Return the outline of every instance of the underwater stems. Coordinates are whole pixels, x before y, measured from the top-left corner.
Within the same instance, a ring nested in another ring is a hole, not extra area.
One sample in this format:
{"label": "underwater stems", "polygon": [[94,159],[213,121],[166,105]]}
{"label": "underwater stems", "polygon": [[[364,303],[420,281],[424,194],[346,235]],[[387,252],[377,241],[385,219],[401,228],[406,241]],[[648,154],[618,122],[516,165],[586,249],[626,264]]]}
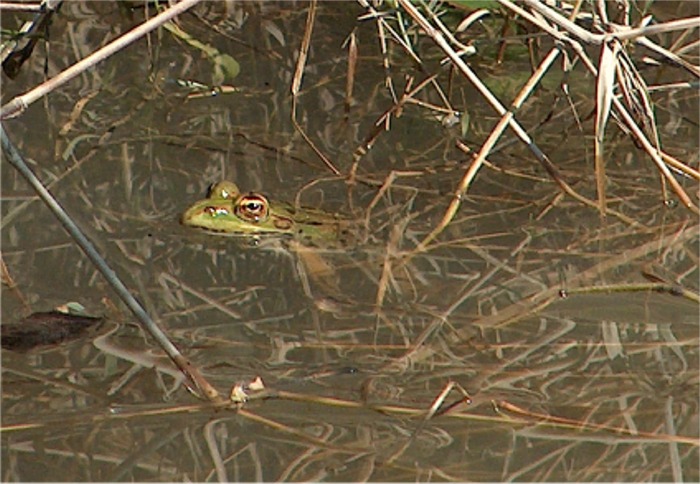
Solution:
{"label": "underwater stems", "polygon": [[143,327],[157,342],[180,370],[207,399],[218,404],[222,399],[218,393],[189,361],[185,358],[153,320],[95,248],[91,241],[86,237],[47,189],[43,185],[27,165],[7,136],[4,127],[0,124],[0,137],[2,144],[2,152],[11,165],[15,167],[34,189],[42,200],[58,219],[61,224],[114,290],[136,317]]}

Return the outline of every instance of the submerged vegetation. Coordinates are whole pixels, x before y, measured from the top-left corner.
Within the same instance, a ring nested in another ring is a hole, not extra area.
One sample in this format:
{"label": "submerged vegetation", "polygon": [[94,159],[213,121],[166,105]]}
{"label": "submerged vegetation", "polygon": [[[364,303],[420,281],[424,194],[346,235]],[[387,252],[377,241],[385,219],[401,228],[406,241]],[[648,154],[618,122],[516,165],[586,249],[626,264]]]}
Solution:
{"label": "submerged vegetation", "polygon": [[[27,2],[28,12],[3,11],[2,175],[2,346],[2,466],[5,480],[44,480],[46,469],[60,469],[54,480],[464,480],[695,481],[699,480],[699,226],[698,11],[693,2],[483,1],[415,2],[205,2],[185,0],[170,6],[160,2]],[[54,305],[79,300],[101,333],[64,327]]]}

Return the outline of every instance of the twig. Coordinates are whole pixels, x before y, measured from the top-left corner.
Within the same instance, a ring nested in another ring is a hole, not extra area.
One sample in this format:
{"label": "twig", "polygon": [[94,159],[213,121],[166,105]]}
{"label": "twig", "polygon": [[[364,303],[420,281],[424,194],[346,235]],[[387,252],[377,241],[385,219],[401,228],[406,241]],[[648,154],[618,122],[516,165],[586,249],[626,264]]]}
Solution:
{"label": "twig", "polygon": [[651,441],[671,442],[689,445],[695,447],[699,446],[697,439],[678,436],[672,433],[662,434],[658,434],[650,432],[640,431],[633,433],[626,429],[621,427],[614,427],[609,425],[586,422],[565,417],[561,417],[532,411],[516,405],[504,400],[493,402],[494,410],[505,418],[512,418],[525,424],[536,423],[541,426],[552,426],[556,428],[570,428],[579,431],[594,432],[598,431],[626,437],[642,438]]}
{"label": "twig", "polygon": [[40,3],[30,4],[25,3],[9,2],[0,2],[0,11],[16,11],[33,12],[37,13],[42,11],[42,7]]}
{"label": "twig", "polygon": [[656,149],[648,140],[641,130],[634,121],[632,117],[622,104],[617,98],[613,98],[613,103],[617,111],[640,143],[652,159],[661,173],[670,184],[676,194],[680,199],[684,206],[696,214],[700,214],[700,209],[695,205],[665,164],[661,156],[661,152]]}
{"label": "twig", "polygon": [[308,55],[309,47],[315,19],[317,4],[317,0],[311,0],[310,7],[307,16],[305,29],[294,76],[292,80],[291,90],[292,96],[292,121],[295,128],[306,142],[316,154],[335,175],[340,175],[341,173],[333,164],[316,146],[297,121],[296,117],[298,96]]}

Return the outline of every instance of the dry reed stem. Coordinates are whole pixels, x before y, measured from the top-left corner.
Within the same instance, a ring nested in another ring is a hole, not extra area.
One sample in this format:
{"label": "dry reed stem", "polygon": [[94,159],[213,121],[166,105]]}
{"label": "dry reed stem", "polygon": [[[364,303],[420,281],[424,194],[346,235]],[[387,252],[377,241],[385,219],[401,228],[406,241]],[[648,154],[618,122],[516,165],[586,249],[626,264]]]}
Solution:
{"label": "dry reed stem", "polygon": [[[661,247],[668,247],[686,243],[697,237],[698,225],[687,228],[683,228],[680,233],[662,236],[657,240],[650,241],[638,247],[626,251],[624,255],[614,255],[577,274],[570,279],[569,284],[585,285],[607,272],[623,264],[628,264],[633,261],[656,251]],[[479,318],[473,323],[482,327],[502,327],[543,308],[560,298],[560,287],[555,285],[517,302],[501,311],[496,315]]]}
{"label": "dry reed stem", "polygon": [[353,96],[356,73],[358,58],[357,33],[354,30],[350,35],[348,42],[348,63],[346,79],[345,98],[345,110],[346,116],[349,115],[353,101]]}
{"label": "dry reed stem", "polygon": [[28,314],[32,312],[30,303],[24,295],[10,273],[5,263],[1,251],[0,254],[0,280],[3,286],[6,286],[10,291],[17,299]]}
{"label": "dry reed stem", "polygon": [[300,134],[304,140],[311,148],[314,152],[323,162],[329,170],[336,175],[342,174],[327,157],[318,148],[298,122],[296,118],[297,114],[298,97],[303,77],[303,72],[306,65],[316,15],[317,5],[317,0],[311,0],[307,15],[304,33],[299,51],[299,55],[291,85],[292,103],[292,115],[291,119],[295,128]]}
{"label": "dry reed stem", "polygon": [[[562,16],[544,2],[537,0],[523,0],[523,3],[548,20],[587,43],[596,45],[601,44],[611,39],[624,40],[641,38],[647,36],[679,30],[691,29],[700,27],[700,17],[694,17],[670,21],[653,26],[643,26],[635,28],[613,24],[609,24],[615,31],[598,34],[590,32],[579,26],[572,21]],[[509,0],[496,0],[512,11],[520,8]],[[527,14],[529,20],[536,18]],[[604,11],[599,8],[599,12]]]}
{"label": "dry reed stem", "polygon": [[[656,434],[602,424],[590,423],[580,420],[565,418],[528,411],[505,400],[493,402],[500,417],[487,416],[465,412],[454,412],[442,414],[440,418],[476,420],[499,422],[513,422],[513,414],[520,418],[519,423],[530,425],[534,422],[547,426],[564,429],[584,430],[590,432],[603,431],[618,436],[640,442],[661,441],[700,447],[700,441],[691,437],[683,437],[671,434]],[[421,419],[418,430],[434,413],[432,409],[440,406],[449,392],[454,388],[454,384],[448,383],[435,398],[427,412],[425,408],[390,405],[368,405],[362,402],[283,391],[274,392],[274,398],[286,400],[304,402],[343,408],[368,409],[397,416],[403,415]],[[371,452],[371,448],[360,448],[352,446],[337,446],[275,421],[261,416],[241,408],[237,414],[286,433],[297,435],[308,441],[327,449],[343,453],[351,452]],[[546,335],[551,342],[561,336],[558,334],[554,336]],[[539,346],[525,350],[529,353],[536,351]],[[559,437],[566,439],[574,437],[567,434]],[[504,410],[512,414],[505,414]]]}
{"label": "dry reed stem", "polygon": [[[77,392],[78,395],[85,395],[96,399],[96,401],[107,403],[107,399],[103,392],[99,392],[90,388],[86,388],[80,385],[68,381],[64,379],[56,378],[44,375],[28,365],[18,362],[13,361],[9,362],[3,362],[2,371],[20,376],[32,380],[44,383],[51,386],[64,389],[71,392]],[[30,424],[18,424],[17,429],[21,430],[35,427]],[[4,430],[4,426],[0,430]]]}
{"label": "dry reed stem", "polygon": [[[557,169],[513,118],[513,111],[521,105],[556,57],[558,49],[551,51],[549,56],[541,63],[539,68],[522,89],[514,101],[512,110],[506,110],[445,40],[441,31],[432,27],[425,17],[411,4],[405,0],[397,0],[402,5],[428,36],[447,54],[450,59],[494,108],[503,117],[492,133],[492,138],[486,141],[480,151],[481,158],[477,156],[461,181],[442,219],[429,235],[420,242],[415,251],[417,253],[427,250],[427,245],[444,230],[454,217],[461,202],[461,198],[483,162],[483,159],[488,153],[506,126],[509,125],[543,165],[550,175],[565,192],[577,200],[587,205],[600,208],[601,204],[596,204],[577,193],[561,178]],[[629,217],[606,209],[604,213],[611,213],[628,223],[634,225],[639,224]]]}
{"label": "dry reed stem", "polygon": [[[676,54],[656,44],[647,38],[643,37],[635,40],[638,44],[651,50],[682,66],[689,72],[700,79],[700,67],[691,64]],[[697,49],[697,43],[694,43],[689,47]]]}
{"label": "dry reed stem", "polygon": [[[483,328],[500,328],[513,323],[530,315],[539,313],[554,302],[561,299],[561,287],[558,283],[547,288],[527,296],[505,308],[499,310],[497,314],[479,317],[472,321],[469,327],[462,329],[457,329],[445,337],[447,344],[453,345],[468,340],[471,336],[471,325]],[[668,247],[686,243],[697,237],[698,225],[683,229],[678,234],[666,235],[635,248],[626,251],[624,255],[614,255],[571,277],[569,284],[581,286],[587,285],[609,271],[621,265],[625,265],[648,254],[659,250],[659,247]],[[387,369],[391,368],[404,369],[411,365],[427,359],[435,355],[436,349],[426,343],[429,333],[424,332],[412,345],[408,352],[392,361],[387,365]],[[442,316],[434,321],[435,329],[446,321],[449,314],[447,310]],[[462,295],[451,307],[457,307],[462,300],[472,293],[471,289],[467,294]]]}
{"label": "dry reed stem", "polygon": [[405,104],[409,102],[430,83],[435,82],[436,74],[423,79],[414,89],[413,85],[415,78],[409,77],[401,97],[388,109],[378,117],[374,124],[375,128],[370,133],[364,140],[361,146],[356,149],[353,154],[353,164],[349,171],[348,182],[353,184],[357,176],[357,172],[361,158],[370,150],[376,141],[383,132],[390,130],[390,124],[391,116],[400,116]]}
{"label": "dry reed stem", "polygon": [[243,319],[242,315],[226,305],[221,303],[209,296],[207,294],[192,287],[168,273],[162,272],[158,279],[163,282],[168,282],[172,284],[204,302],[208,305],[220,311],[231,319],[238,320]]}
{"label": "dry reed stem", "polygon": [[618,54],[620,46],[615,42],[601,44],[601,53],[599,61],[599,73],[596,84],[596,118],[594,126],[594,163],[600,215],[605,216],[607,205],[605,185],[607,180],[605,172],[605,162],[603,149],[604,135],[614,94],[615,72],[616,63],[615,59]]}
{"label": "dry reed stem", "polygon": [[558,428],[564,428],[573,430],[578,432],[583,431],[591,432],[598,431],[602,431],[618,435],[628,436],[641,439],[646,442],[651,441],[660,441],[666,443],[673,443],[689,445],[695,447],[700,447],[700,441],[690,437],[681,437],[671,434],[665,434],[661,435],[637,430],[634,432],[624,428],[607,425],[583,422],[583,421],[543,414],[524,409],[516,405],[506,401],[494,402],[495,411],[507,418],[511,418],[503,412],[505,411],[518,417],[518,421],[522,423],[536,423],[539,425],[548,426],[552,425]]}
{"label": "dry reed stem", "polygon": [[151,408],[142,408],[135,410],[120,410],[119,406],[111,406],[99,414],[95,413],[87,415],[83,412],[76,412],[69,415],[63,413],[52,418],[44,416],[41,423],[15,423],[9,424],[5,422],[0,429],[3,433],[8,432],[19,432],[25,430],[45,428],[55,424],[66,424],[74,426],[95,426],[104,422],[137,419],[144,417],[189,414],[207,409],[231,407],[231,402],[225,402],[218,404],[208,402],[183,405],[174,405],[170,404]]}
{"label": "dry reed stem", "polygon": [[[579,42],[570,37],[567,32],[587,43],[606,45],[609,42],[617,42],[622,39],[634,38],[645,33],[665,32],[680,29],[700,27],[700,17],[671,22],[661,28],[645,27],[634,29],[634,35],[622,35],[617,32],[602,34],[592,34],[559,14],[541,2],[530,0],[525,1],[532,9],[566,30],[566,33],[558,31],[509,0],[497,0],[502,4],[520,15],[558,40],[569,44],[582,60],[587,68],[598,80],[598,85],[604,84],[608,88],[600,88],[604,91],[598,93],[599,101],[604,97],[607,101],[611,98],[617,114],[621,116],[624,122],[652,159],[663,176],[669,183],[683,205],[694,213],[700,214],[700,209],[694,204],[675,178],[664,164],[660,149],[654,147],[641,130],[617,97],[604,94],[605,90],[610,90],[610,75],[604,75],[605,82],[600,80],[601,69],[610,72],[613,64],[617,65],[616,55],[607,54],[600,65],[600,69],[596,68],[585,53]],[[599,206],[603,204],[604,196],[604,185],[602,175],[602,147],[596,146],[596,169],[599,198]],[[689,66],[687,62],[679,62],[680,58],[664,50],[656,49],[656,52],[666,56],[670,60],[680,64],[695,75],[700,77],[700,68]],[[596,122],[596,142],[602,144],[602,127]],[[635,73],[638,85],[642,85],[643,99],[646,89],[630,63],[630,71]],[[624,93],[625,80],[618,75],[618,84]],[[605,113],[605,107],[598,106],[599,113]],[[648,39],[642,43],[647,46],[652,43]],[[653,118],[648,121],[650,126],[654,125]]]}
{"label": "dry reed stem", "polygon": [[229,482],[221,454],[217,445],[214,433],[215,431],[215,426],[227,419],[214,419],[206,424],[203,429],[203,435],[209,451],[209,454],[212,460],[218,481],[219,482]]}
{"label": "dry reed stem", "polygon": [[[324,471],[318,471],[319,474],[309,477],[310,476],[301,477],[306,468],[311,465],[314,461],[322,460],[324,462],[336,458],[331,451],[319,449],[317,446],[309,446],[300,453],[296,458],[292,459],[282,471],[281,475],[276,480],[276,482],[305,481],[312,481],[310,482],[323,481],[326,476]],[[325,425],[322,434],[319,438],[324,441],[332,437],[334,429],[332,425]],[[324,475],[318,475],[323,472]]]}
{"label": "dry reed stem", "polygon": [[416,252],[422,252],[427,250],[427,245],[447,227],[457,212],[463,197],[484,161],[513,119],[515,112],[519,109],[560,53],[558,49],[552,49],[526,83],[513,101],[511,109],[504,114],[485,141],[462,178],[446,211],[438,225],[422,240],[416,248]]}
{"label": "dry reed stem", "polygon": [[24,94],[17,96],[0,108],[0,120],[6,119],[20,115],[34,102],[110,56],[118,52],[143,36],[199,3],[202,0],[181,0],[181,1],[126,33],[77,63],[66,69],[51,79],[43,83]]}
{"label": "dry reed stem", "polygon": [[4,2],[0,2],[0,11],[21,11],[33,13],[39,13],[42,9],[41,2],[35,3],[37,4],[24,3]]}
{"label": "dry reed stem", "polygon": [[239,409],[236,414],[251,421],[256,422],[283,433],[297,437],[320,447],[340,453],[354,454],[361,453],[371,452],[371,448],[367,448],[351,446],[340,446],[329,443],[321,439],[315,437],[303,431],[298,430],[282,423],[244,409]]}

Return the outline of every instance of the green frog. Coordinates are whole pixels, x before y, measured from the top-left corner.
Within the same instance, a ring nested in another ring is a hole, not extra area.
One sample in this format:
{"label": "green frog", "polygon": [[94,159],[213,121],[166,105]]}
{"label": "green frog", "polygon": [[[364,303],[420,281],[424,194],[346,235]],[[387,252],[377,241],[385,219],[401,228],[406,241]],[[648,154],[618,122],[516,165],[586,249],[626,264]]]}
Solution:
{"label": "green frog", "polygon": [[325,246],[335,244],[346,245],[352,237],[351,225],[349,220],[323,210],[308,208],[298,208],[283,202],[270,201],[265,195],[254,192],[243,193],[234,182],[222,181],[213,185],[210,189],[207,198],[196,202],[183,213],[181,220],[183,225],[201,228],[213,232],[234,235],[271,235],[288,236],[303,244]]}

